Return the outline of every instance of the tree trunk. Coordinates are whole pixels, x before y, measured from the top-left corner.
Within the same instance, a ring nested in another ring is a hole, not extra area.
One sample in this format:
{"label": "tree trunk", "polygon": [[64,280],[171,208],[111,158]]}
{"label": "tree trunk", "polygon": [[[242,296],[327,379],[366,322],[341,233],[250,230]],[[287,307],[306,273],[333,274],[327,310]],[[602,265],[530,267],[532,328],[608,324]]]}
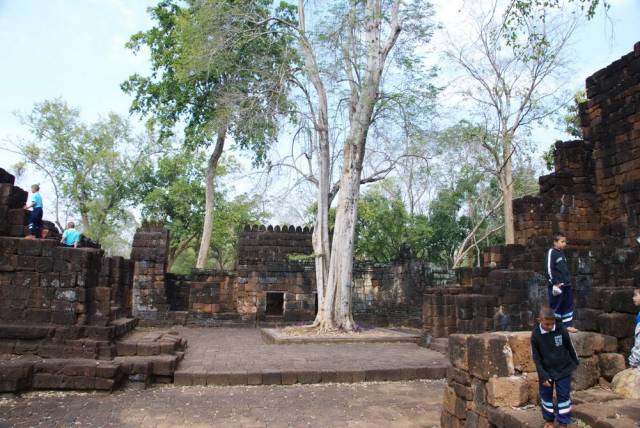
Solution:
{"label": "tree trunk", "polygon": [[505,240],[505,244],[514,244],[515,241],[513,206],[513,174],[512,158],[513,152],[512,139],[512,135],[505,135],[503,138],[503,157],[504,161],[500,175],[501,189],[503,196],[504,234]]}
{"label": "tree trunk", "polygon": [[213,229],[214,202],[215,192],[215,176],[218,163],[223,151],[226,134],[226,129],[222,129],[218,133],[214,150],[208,161],[206,179],[205,202],[205,212],[203,228],[196,266],[197,269],[205,269],[212,237]]}

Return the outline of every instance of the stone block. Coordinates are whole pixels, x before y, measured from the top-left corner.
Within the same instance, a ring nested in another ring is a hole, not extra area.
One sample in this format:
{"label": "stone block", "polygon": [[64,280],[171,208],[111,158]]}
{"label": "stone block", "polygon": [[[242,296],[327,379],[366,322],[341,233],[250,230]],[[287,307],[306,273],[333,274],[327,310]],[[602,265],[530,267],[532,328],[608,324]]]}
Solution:
{"label": "stone block", "polygon": [[453,382],[449,384],[450,387],[454,389],[455,392],[458,397],[463,399],[466,401],[472,401],[473,399],[473,389],[469,386],[467,386]]}
{"label": "stone block", "polygon": [[507,377],[491,377],[486,384],[487,394],[487,402],[494,407],[517,407],[527,403],[529,398],[527,381],[525,377],[521,376],[511,376]]}
{"label": "stone block", "polygon": [[66,377],[60,374],[38,373],[33,375],[32,386],[35,389],[65,389],[67,386]]}
{"label": "stone block", "polygon": [[471,376],[467,371],[461,370],[453,366],[447,366],[447,379],[449,383],[453,382],[468,386],[471,384]]}
{"label": "stone block", "polygon": [[597,384],[600,377],[600,373],[598,365],[598,359],[595,355],[591,357],[583,358],[580,359],[580,364],[576,370],[572,373],[572,385],[571,387],[572,391],[580,391],[594,386]]}
{"label": "stone block", "polygon": [[511,376],[515,373],[513,362],[512,351],[505,336],[497,334],[484,334],[480,335],[473,335],[468,338],[469,372],[474,376],[486,380],[494,376],[502,377]]}
{"label": "stone block", "polygon": [[97,377],[96,379],[95,377],[95,389],[100,390],[111,391],[114,389],[117,384],[119,379],[115,379],[101,378]]}
{"label": "stone block", "polygon": [[631,368],[622,371],[615,375],[612,382],[612,387],[614,392],[628,399],[640,399],[640,370]]}
{"label": "stone block", "polygon": [[448,348],[450,361],[453,366],[464,371],[469,371],[468,345],[467,341],[470,335],[458,334],[453,334],[449,336],[449,341]]}
{"label": "stone block", "polygon": [[635,321],[635,316],[631,314],[619,313],[606,313],[600,315],[598,319],[599,328],[601,333],[619,338],[630,337],[634,335]]}
{"label": "stone block", "polygon": [[492,425],[489,422],[488,418],[477,413],[473,411],[466,413],[467,417],[465,421],[464,428],[491,428]]}
{"label": "stone block", "polygon": [[467,401],[462,399],[456,395],[455,390],[447,385],[445,388],[443,400],[443,410],[453,415],[459,419],[465,419],[465,415],[467,410]]}
{"label": "stone block", "polygon": [[280,385],[282,382],[281,377],[281,373],[276,371],[263,371],[262,374],[262,384],[265,385]]}
{"label": "stone block", "polygon": [[262,383],[262,374],[260,373],[248,373],[247,376],[247,385],[261,385]]}
{"label": "stone block", "polygon": [[580,331],[580,332],[570,334],[571,339],[576,352],[579,357],[589,357],[597,353],[604,352],[614,352],[617,348],[617,341],[615,337],[591,332]]}
{"label": "stone block", "polygon": [[624,356],[620,354],[616,353],[601,353],[597,355],[598,359],[598,364],[600,375],[610,382],[616,374],[622,371],[626,368],[626,364]]}
{"label": "stone block", "polygon": [[12,272],[16,270],[18,262],[18,256],[14,254],[4,254],[0,253],[0,272]]}
{"label": "stone block", "polygon": [[525,331],[527,332],[515,332],[506,334],[507,336],[509,345],[512,351],[512,354],[514,369],[521,372],[535,372],[536,368],[531,353],[531,332]]}
{"label": "stone block", "polygon": [[18,255],[35,256],[40,256],[42,253],[42,249],[41,240],[29,240],[23,239],[18,242]]}
{"label": "stone block", "polygon": [[535,405],[539,404],[539,378],[537,372],[526,373],[526,378],[529,400],[530,403]]}
{"label": "stone block", "polygon": [[483,416],[487,416],[487,395],[486,382],[476,378],[472,378],[471,386],[473,393],[472,409],[477,413]]}
{"label": "stone block", "polygon": [[440,424],[441,428],[465,428],[465,420],[459,419],[454,415],[448,412],[444,411],[441,413]]}

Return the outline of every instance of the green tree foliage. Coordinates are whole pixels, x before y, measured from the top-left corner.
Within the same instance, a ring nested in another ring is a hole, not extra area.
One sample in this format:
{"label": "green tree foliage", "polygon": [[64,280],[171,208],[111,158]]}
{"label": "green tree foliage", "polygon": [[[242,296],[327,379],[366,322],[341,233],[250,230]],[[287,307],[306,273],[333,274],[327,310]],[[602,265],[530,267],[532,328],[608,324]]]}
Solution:
{"label": "green tree foliage", "polygon": [[[237,247],[240,233],[246,224],[261,224],[267,219],[268,215],[260,209],[260,202],[257,198],[244,195],[240,195],[233,198],[217,196],[214,220],[214,229],[211,247],[206,267],[219,270],[234,270],[237,259]],[[193,242],[182,251],[176,255],[171,264],[170,271],[174,273],[187,274],[193,269],[196,263],[197,253],[196,242]],[[172,245],[174,245],[174,240],[172,236]]]}
{"label": "green tree foliage", "polygon": [[565,132],[573,137],[580,139],[583,137],[582,132],[580,119],[579,114],[579,105],[583,103],[587,100],[585,90],[580,90],[575,93],[573,101],[567,109],[567,112],[564,117]]}
{"label": "green tree foliage", "polygon": [[202,231],[202,224],[204,209],[204,174],[205,154],[199,151],[180,150],[161,158],[156,163],[148,165],[140,179],[140,191],[137,195],[137,201],[140,207],[143,218],[153,221],[161,221],[170,232],[169,267],[181,253],[195,245]]}
{"label": "green tree foliage", "polygon": [[[143,218],[153,221],[161,221],[170,232],[169,267],[172,272],[186,273],[195,267],[196,247],[201,234],[204,209],[204,175],[206,156],[205,152],[180,149],[147,166],[140,180],[140,189],[137,198]],[[261,223],[265,218],[265,214],[260,211],[258,198],[245,195],[230,196],[231,189],[221,186],[216,194],[214,222],[214,229],[207,267],[219,269],[232,269],[235,263],[238,233],[245,224]],[[237,172],[238,167],[232,158],[223,158],[216,171],[217,176],[223,178],[232,172]]]}
{"label": "green tree foliage", "polygon": [[[184,142],[191,150],[213,146],[207,164],[204,218],[197,267],[204,268],[211,243],[214,221],[213,217],[215,197],[215,172],[224,148],[227,135],[231,135],[239,147],[252,149],[255,163],[263,162],[268,147],[275,139],[277,132],[277,121],[287,110],[288,77],[295,58],[295,51],[291,46],[293,38],[278,26],[279,21],[270,19],[271,1],[193,0],[182,2],[175,0],[161,0],[150,12],[157,25],[149,30],[133,35],[128,45],[134,52],[146,46],[151,51],[151,76],[132,75],[122,86],[123,91],[135,95],[130,111],[150,117],[151,123],[158,123],[163,138],[173,135],[176,125],[184,125]],[[287,8],[277,8],[279,12],[289,15]]]}
{"label": "green tree foliage", "polygon": [[[292,38],[274,28],[267,19],[271,1],[190,0],[185,3],[172,0],[163,0],[149,10],[157,25],[152,29],[134,34],[126,45],[135,52],[146,46],[150,51],[152,72],[150,76],[132,75],[122,86],[123,90],[135,96],[130,111],[150,116],[153,121],[159,123],[163,136],[173,135],[175,124],[185,122],[185,143],[194,146],[210,145],[221,128],[229,130],[237,143],[254,151],[257,161],[263,161],[267,144],[275,139],[277,118],[286,108],[286,77],[295,54],[290,45]],[[266,20],[258,23],[259,16]]]}
{"label": "green tree foliage", "polygon": [[119,245],[122,238],[122,229],[131,225],[132,219],[129,209],[132,205],[132,195],[138,191],[137,185],[139,177],[150,161],[150,156],[162,148],[154,142],[154,135],[134,133],[128,120],[112,113],[92,123],[86,123],[81,119],[79,110],[68,105],[61,98],[35,104],[31,112],[21,117],[23,124],[27,126],[32,136],[31,140],[17,144],[18,151],[24,156],[25,161],[34,165],[46,174],[52,181],[61,203],[66,202],[71,215],[80,217],[83,233],[109,249]]}

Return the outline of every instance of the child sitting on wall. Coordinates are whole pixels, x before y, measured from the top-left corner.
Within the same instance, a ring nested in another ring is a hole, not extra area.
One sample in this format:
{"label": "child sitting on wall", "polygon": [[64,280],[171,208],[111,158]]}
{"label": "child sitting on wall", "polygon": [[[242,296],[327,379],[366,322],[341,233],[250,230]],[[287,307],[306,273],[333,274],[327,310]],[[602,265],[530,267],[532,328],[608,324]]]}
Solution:
{"label": "child sitting on wall", "polygon": [[[548,307],[543,307],[540,312],[538,322],[534,327],[531,336],[532,354],[536,367],[539,379],[540,404],[545,423],[544,428],[553,428],[556,418],[560,427],[566,427],[571,421],[571,400],[570,396],[571,382],[571,373],[579,366],[579,361],[568,332],[563,323],[556,319],[554,310]],[[556,390],[557,406],[553,405],[553,395],[554,385]]]}
{"label": "child sitting on wall", "polygon": [[[634,335],[635,339],[634,345],[628,358],[629,366],[633,368],[640,368],[640,313],[639,311],[636,317],[635,331]],[[640,308],[640,288],[634,289],[633,300],[634,305]]]}
{"label": "child sitting on wall", "polygon": [[68,222],[67,227],[63,233],[62,237],[60,242],[66,247],[72,247],[77,248],[79,244],[81,236],[80,232],[76,230],[74,222]]}

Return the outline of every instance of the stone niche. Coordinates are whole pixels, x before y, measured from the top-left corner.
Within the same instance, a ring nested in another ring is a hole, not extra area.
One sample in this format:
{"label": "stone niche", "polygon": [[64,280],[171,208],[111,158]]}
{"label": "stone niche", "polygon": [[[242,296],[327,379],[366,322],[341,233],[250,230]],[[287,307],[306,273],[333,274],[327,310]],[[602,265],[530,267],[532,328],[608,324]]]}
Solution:
{"label": "stone niche", "polygon": [[555,143],[555,172],[539,178],[540,190],[538,196],[529,196],[513,201],[516,245],[491,247],[483,256],[483,267],[457,270],[458,285],[454,287],[427,290],[424,297],[423,324],[425,335],[441,337],[456,333],[480,333],[488,331],[530,329],[540,306],[547,303],[543,256],[552,244],[552,233],[562,231],[568,236],[569,246],[566,252],[572,273],[575,304],[574,319],[578,328],[617,337],[620,352],[628,352],[632,344],[635,308],[632,303],[633,287],[640,287],[640,247],[636,239],[640,233],[640,43],[636,43],[633,51],[589,77],[586,82],[587,101],[580,106],[580,116],[584,140]]}

